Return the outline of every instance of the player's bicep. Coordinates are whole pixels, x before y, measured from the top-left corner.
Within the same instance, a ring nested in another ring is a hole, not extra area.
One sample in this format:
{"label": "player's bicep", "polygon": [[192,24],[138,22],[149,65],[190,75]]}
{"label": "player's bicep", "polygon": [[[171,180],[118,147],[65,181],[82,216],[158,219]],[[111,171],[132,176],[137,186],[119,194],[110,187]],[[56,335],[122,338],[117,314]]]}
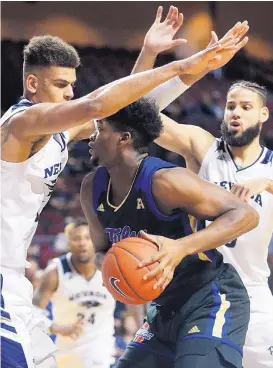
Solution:
{"label": "player's bicep", "polygon": [[183,182],[183,188],[180,192],[181,204],[181,208],[190,214],[201,219],[213,220],[225,213],[236,208],[245,205],[226,190],[214,184],[202,179],[196,175],[188,171]]}
{"label": "player's bicep", "polygon": [[201,163],[210,146],[214,142],[214,137],[208,132],[197,126],[181,124],[179,124],[173,120],[161,113],[164,129],[162,134],[156,141],[159,145],[169,150],[177,153],[184,156],[185,158],[189,157],[194,157],[197,161]]}
{"label": "player's bicep", "polygon": [[164,207],[171,209],[175,209],[179,208],[192,215],[201,219],[212,220],[220,216],[224,213],[235,208],[245,206],[245,204],[223,188],[202,179],[187,169],[179,168],[169,169],[158,175],[157,182],[154,187],[156,198],[163,198],[160,200]]}
{"label": "player's bicep", "polygon": [[109,242],[104,230],[95,213],[93,208],[92,193],[93,174],[89,174],[89,175],[85,177],[82,183],[80,195],[81,205],[85,216],[89,226],[90,236],[94,246],[96,252],[106,252],[109,248]]}
{"label": "player's bicep", "polygon": [[23,112],[13,117],[10,123],[13,134],[23,139],[30,137],[58,133],[63,132],[77,126],[84,124],[93,118],[96,113],[96,105],[95,100],[92,100],[85,98],[84,98],[62,103],[43,103],[34,105]]}

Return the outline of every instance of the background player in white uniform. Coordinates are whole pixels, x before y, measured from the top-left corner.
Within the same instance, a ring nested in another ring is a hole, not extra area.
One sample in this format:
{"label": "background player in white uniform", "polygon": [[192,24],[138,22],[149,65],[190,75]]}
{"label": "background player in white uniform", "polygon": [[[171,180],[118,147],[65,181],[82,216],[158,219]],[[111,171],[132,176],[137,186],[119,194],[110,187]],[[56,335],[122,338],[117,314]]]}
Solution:
{"label": "background player in white uniform", "polygon": [[94,255],[93,245],[90,238],[89,229],[85,219],[75,219],[74,223],[67,225],[65,230],[68,240],[68,246],[71,252],[54,260],[48,267],[34,295],[34,305],[39,308],[46,308],[48,302],[52,299],[54,320],[50,328],[50,332],[57,335],[56,344],[58,349],[57,354],[58,367],[70,367],[109,368],[114,352],[114,318],[115,302],[112,296],[103,285],[101,272],[96,269],[93,259]]}
{"label": "background player in white uniform", "polygon": [[24,98],[19,104],[12,106],[0,120],[1,132],[1,242],[2,246],[1,253],[1,362],[12,367],[32,367],[46,361],[44,360],[52,354],[52,346],[43,341],[47,336],[37,327],[32,318],[32,286],[24,276],[24,270],[27,266],[26,253],[37,226],[40,213],[48,201],[57,179],[67,160],[67,143],[72,140],[86,138],[90,135],[90,128],[94,119],[108,116],[141,97],[156,86],[181,73],[198,73],[215,57],[222,46],[213,47],[200,53],[189,59],[174,62],[157,69],[122,79],[74,101],[69,101],[73,96],[73,86],[76,80],[76,68],[79,64],[79,58],[74,48],[55,36],[33,37],[24,50],[24,68],[23,72],[24,88]]}
{"label": "background player in white uniform", "polygon": [[[269,267],[267,263],[268,247],[273,229],[273,151],[261,146],[259,141],[262,124],[268,119],[269,112],[266,106],[266,89],[250,82],[241,82],[231,86],[227,98],[224,120],[221,126],[222,132],[222,140],[215,139],[209,132],[195,126],[177,124],[163,114],[164,131],[157,143],[167,149],[183,156],[187,162],[187,167],[204,178],[231,191],[244,200],[248,201],[260,213],[260,222],[257,228],[234,241],[218,249],[223,253],[225,261],[232,263],[236,268],[246,285],[251,301],[251,317],[244,350],[243,367],[258,368],[273,367],[273,298],[268,286]],[[178,79],[177,86],[167,83],[157,88],[157,93],[152,92],[161,109],[168,105],[177,92],[177,96],[209,71],[220,67],[232,58],[235,52],[222,52],[222,59],[215,62],[213,67],[196,76],[180,76],[182,83]],[[151,46],[157,46],[157,50],[163,51],[165,46],[156,35],[153,26],[146,36],[145,43],[149,42],[149,48],[144,47],[134,70],[139,71],[153,66],[156,50],[151,50]],[[239,36],[244,34],[248,28],[247,23],[235,25],[231,31]],[[213,33],[211,43],[217,42],[217,35]],[[173,35],[169,34],[169,45]],[[149,32],[154,32],[151,38]]]}

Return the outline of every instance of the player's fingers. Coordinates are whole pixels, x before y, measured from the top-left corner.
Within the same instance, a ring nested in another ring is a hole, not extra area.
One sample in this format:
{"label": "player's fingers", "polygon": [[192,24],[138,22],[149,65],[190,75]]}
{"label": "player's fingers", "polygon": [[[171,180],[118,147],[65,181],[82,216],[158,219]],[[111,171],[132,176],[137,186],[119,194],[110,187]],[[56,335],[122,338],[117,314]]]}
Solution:
{"label": "player's fingers", "polygon": [[248,189],[248,191],[245,197],[245,201],[248,202],[249,202],[253,194],[250,189],[249,191]]}
{"label": "player's fingers", "polygon": [[155,23],[160,23],[162,16],[163,11],[163,7],[161,6],[159,6],[157,10],[156,18],[155,19]]}
{"label": "player's fingers", "polygon": [[165,269],[168,267],[168,263],[169,261],[165,259],[162,263],[158,264],[158,266],[153,269],[143,276],[144,281],[145,280],[148,280],[158,275],[159,275],[163,274]]}
{"label": "player's fingers", "polygon": [[245,27],[244,25],[238,33],[237,37],[241,38],[246,35],[246,34],[249,30],[250,27],[247,25],[245,25]]}
{"label": "player's fingers", "polygon": [[159,250],[161,246],[160,237],[155,235],[149,234],[141,230],[139,234],[139,238],[140,236],[141,238],[149,241],[153,243],[158,246]]}
{"label": "player's fingers", "polygon": [[237,52],[245,46],[248,42],[249,38],[247,37],[246,36],[243,40],[236,45],[236,52]]}
{"label": "player's fingers", "polygon": [[165,20],[169,25],[172,21],[172,16],[173,8],[175,7],[171,6],[170,7],[168,13]]}
{"label": "player's fingers", "polygon": [[172,280],[173,279],[174,271],[172,270],[168,275],[162,287],[162,290],[166,290],[165,289]]}
{"label": "player's fingers", "polygon": [[176,22],[175,23],[178,21],[178,16],[179,14],[178,9],[177,7],[173,7],[172,16],[172,20]]}
{"label": "player's fingers", "polygon": [[245,196],[246,196],[248,192],[248,188],[244,187],[243,187],[239,195],[239,197],[241,200],[245,200]]}
{"label": "player's fingers", "polygon": [[185,39],[175,39],[177,40],[173,40],[172,43],[172,47],[174,47],[187,43],[187,40]]}
{"label": "player's fingers", "polygon": [[176,28],[177,30],[182,26],[184,18],[183,13],[179,13],[178,18],[176,25]]}
{"label": "player's fingers", "polygon": [[153,288],[156,289],[161,287],[163,291],[168,284],[169,284],[173,277],[173,270],[171,266],[167,266],[163,271],[162,275],[161,276],[157,282],[155,284]]}
{"label": "player's fingers", "polygon": [[167,253],[163,252],[160,252],[160,251],[155,254],[154,254],[148,258],[141,261],[138,266],[140,267],[138,268],[142,268],[146,266],[154,263],[160,261],[165,254]]}
{"label": "player's fingers", "polygon": [[240,28],[242,23],[241,22],[237,22],[225,35],[223,38],[227,37],[231,35],[235,35],[236,36],[238,32],[238,31]]}
{"label": "player's fingers", "polygon": [[211,31],[211,38],[210,42],[207,47],[209,47],[214,44],[218,42],[218,38],[217,34],[213,31]]}
{"label": "player's fingers", "polygon": [[235,196],[240,197],[241,194],[244,188],[242,185],[238,184],[234,184],[231,191]]}

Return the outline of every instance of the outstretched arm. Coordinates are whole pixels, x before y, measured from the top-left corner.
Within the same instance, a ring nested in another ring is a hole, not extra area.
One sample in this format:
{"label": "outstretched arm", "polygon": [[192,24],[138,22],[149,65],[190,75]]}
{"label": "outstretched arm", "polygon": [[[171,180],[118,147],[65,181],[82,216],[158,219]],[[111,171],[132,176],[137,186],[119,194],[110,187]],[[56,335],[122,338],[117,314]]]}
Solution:
{"label": "outstretched arm", "polygon": [[217,56],[217,52],[222,48],[217,44],[208,49],[204,50],[194,55],[187,59],[173,62],[159,68],[128,76],[113,83],[106,87],[95,97],[91,94],[79,99],[63,103],[56,104],[48,103],[41,103],[33,106],[24,111],[13,116],[9,122],[10,131],[15,137],[25,139],[35,136],[51,134],[65,131],[72,127],[81,125],[92,119],[101,119],[113,114],[125,106],[135,101],[160,84],[182,73],[198,73],[206,67],[208,63]]}

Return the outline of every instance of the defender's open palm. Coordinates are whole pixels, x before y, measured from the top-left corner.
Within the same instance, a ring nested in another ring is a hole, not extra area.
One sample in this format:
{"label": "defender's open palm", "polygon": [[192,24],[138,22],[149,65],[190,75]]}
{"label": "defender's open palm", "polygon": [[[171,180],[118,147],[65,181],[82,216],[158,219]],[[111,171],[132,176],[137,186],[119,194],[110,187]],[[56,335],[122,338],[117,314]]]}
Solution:
{"label": "defender's open palm", "polygon": [[213,45],[217,44],[217,43],[221,45],[224,44],[227,46],[229,44],[225,41],[231,37],[231,42],[233,43],[233,47],[229,48],[225,47],[219,50],[217,54],[222,57],[217,59],[211,60],[208,66],[210,70],[214,70],[220,68],[226,64],[232,59],[234,55],[246,45],[248,41],[248,37],[245,37],[249,29],[248,22],[244,21],[244,23],[238,22],[218,41],[218,35],[213,31],[211,32],[212,36],[211,40],[207,48],[209,48]]}
{"label": "defender's open palm", "polygon": [[144,40],[144,47],[153,53],[158,54],[173,47],[183,44],[187,42],[185,39],[179,39],[173,40],[173,38],[182,25],[183,23],[183,14],[178,12],[178,8],[171,6],[165,19],[162,23],[161,21],[163,9],[161,5],[157,11],[157,13],[155,21],[147,33]]}
{"label": "defender's open palm", "polygon": [[163,291],[171,281],[173,277],[176,266],[181,262],[185,255],[182,252],[182,248],[175,240],[164,237],[163,236],[151,235],[141,231],[140,236],[141,238],[151,241],[157,245],[160,250],[152,256],[142,261],[139,265],[140,268],[144,267],[144,266],[159,262],[159,265],[153,270],[147,273],[144,277],[144,279],[152,279],[155,275],[159,277],[156,283],[155,282],[154,288],[162,287]]}
{"label": "defender's open palm", "polygon": [[255,195],[259,194],[267,190],[269,180],[266,178],[255,178],[242,183],[236,183],[232,186],[231,193],[232,193],[239,198],[245,201],[245,202],[249,202],[250,198]]}

